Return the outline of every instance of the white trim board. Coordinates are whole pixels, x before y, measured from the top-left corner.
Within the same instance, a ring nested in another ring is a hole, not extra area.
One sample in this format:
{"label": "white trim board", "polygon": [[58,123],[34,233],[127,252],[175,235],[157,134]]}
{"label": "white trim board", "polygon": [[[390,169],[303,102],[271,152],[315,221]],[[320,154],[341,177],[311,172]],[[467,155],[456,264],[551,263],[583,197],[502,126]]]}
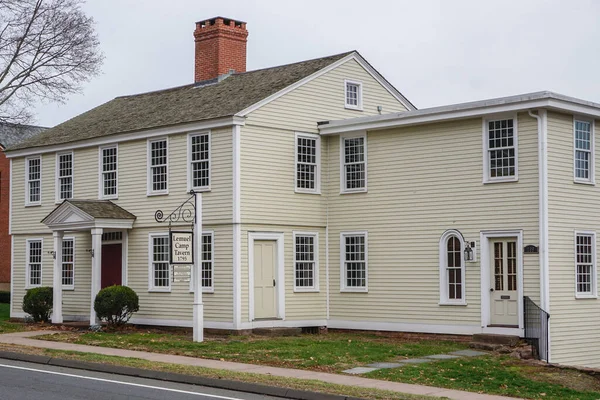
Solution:
{"label": "white trim board", "polygon": [[232,218],[233,230],[232,238],[233,242],[232,246],[233,272],[233,323],[234,329],[239,329],[241,321],[241,294],[242,290],[241,279],[241,243],[242,239],[241,226],[241,151],[241,137],[240,135],[241,129],[239,125],[232,126],[232,168],[233,172],[232,193],[233,197],[232,202],[233,214]]}
{"label": "white trim board", "polygon": [[280,232],[248,232],[248,309],[248,313],[250,322],[254,322],[254,240],[271,240],[277,242],[277,263],[276,267],[277,285],[277,318],[281,320],[285,320],[285,268],[284,261],[285,257],[284,248],[284,233]]}
{"label": "white trim board", "polygon": [[367,330],[374,331],[385,331],[408,332],[444,334],[469,335],[480,333],[496,333],[523,336],[523,330],[519,329],[510,329],[498,328],[495,330],[484,328],[478,325],[460,325],[430,324],[414,323],[392,322],[370,321],[361,321],[339,320],[333,319],[328,321],[328,328],[335,329]]}

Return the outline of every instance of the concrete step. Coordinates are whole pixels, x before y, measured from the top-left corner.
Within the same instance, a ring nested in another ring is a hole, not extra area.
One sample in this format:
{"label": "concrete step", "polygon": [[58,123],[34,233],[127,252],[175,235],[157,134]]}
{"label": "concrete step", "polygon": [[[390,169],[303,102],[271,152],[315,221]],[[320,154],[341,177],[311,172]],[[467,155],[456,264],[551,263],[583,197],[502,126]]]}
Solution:
{"label": "concrete step", "polygon": [[509,346],[514,346],[518,345],[521,340],[519,336],[511,335],[487,334],[474,334],[472,338],[472,342],[478,343],[482,343],[495,344]]}
{"label": "concrete step", "polygon": [[302,328],[275,327],[271,328],[254,328],[252,331],[253,334],[263,336],[293,336],[298,335],[302,333]]}

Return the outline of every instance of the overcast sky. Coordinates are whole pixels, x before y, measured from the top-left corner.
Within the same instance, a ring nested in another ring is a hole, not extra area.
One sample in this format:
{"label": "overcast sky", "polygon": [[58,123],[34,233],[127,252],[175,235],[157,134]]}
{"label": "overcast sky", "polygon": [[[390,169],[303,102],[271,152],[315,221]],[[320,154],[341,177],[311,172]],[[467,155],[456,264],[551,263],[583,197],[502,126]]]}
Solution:
{"label": "overcast sky", "polygon": [[196,21],[219,15],[245,21],[249,30],[247,64],[249,70],[290,63],[356,49],[418,108],[504,96],[542,90],[550,90],[600,103],[600,34],[599,29],[600,1],[590,0],[517,1],[449,0],[361,0],[119,0],[88,0],[84,10],[95,19],[102,50],[106,56],[102,74],[86,85],[81,95],[72,96],[66,104],[41,105],[36,109],[38,125],[53,126],[120,95],[137,93],[191,83],[193,79],[194,44],[192,34]]}

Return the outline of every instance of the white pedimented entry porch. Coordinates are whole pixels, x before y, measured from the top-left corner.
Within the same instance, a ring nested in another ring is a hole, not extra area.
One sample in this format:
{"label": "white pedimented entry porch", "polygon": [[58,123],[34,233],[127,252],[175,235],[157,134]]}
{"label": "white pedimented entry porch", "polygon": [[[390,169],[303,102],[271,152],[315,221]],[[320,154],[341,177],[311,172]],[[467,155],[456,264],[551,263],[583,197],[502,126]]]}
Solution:
{"label": "white pedimented entry porch", "polygon": [[90,325],[96,325],[96,314],[94,308],[94,300],[101,288],[102,276],[102,235],[107,231],[115,231],[122,232],[122,245],[124,254],[126,254],[127,236],[128,230],[132,228],[136,217],[122,208],[108,200],[65,200],[50,213],[42,222],[53,231],[53,304],[52,323],[63,323],[62,294],[63,273],[62,268],[63,253],[62,244],[65,233],[89,231],[91,235],[91,287],[90,310]]}

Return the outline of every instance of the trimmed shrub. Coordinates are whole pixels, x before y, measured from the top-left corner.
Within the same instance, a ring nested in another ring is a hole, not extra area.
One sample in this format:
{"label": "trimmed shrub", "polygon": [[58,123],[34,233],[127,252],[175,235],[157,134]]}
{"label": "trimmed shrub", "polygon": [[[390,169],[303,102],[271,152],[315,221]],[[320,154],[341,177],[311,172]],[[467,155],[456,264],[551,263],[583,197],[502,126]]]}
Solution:
{"label": "trimmed shrub", "polygon": [[53,306],[53,287],[36,287],[28,290],[24,296],[22,309],[32,317],[35,322],[49,322]]}
{"label": "trimmed shrub", "polygon": [[0,291],[0,303],[4,303],[9,304],[10,302],[10,295],[11,295],[10,291]]}
{"label": "trimmed shrub", "polygon": [[119,286],[115,285],[102,289],[95,298],[94,309],[99,319],[107,322],[110,327],[118,327],[123,325],[128,322],[132,315],[139,310],[139,299],[137,294],[130,288],[126,286]]}

